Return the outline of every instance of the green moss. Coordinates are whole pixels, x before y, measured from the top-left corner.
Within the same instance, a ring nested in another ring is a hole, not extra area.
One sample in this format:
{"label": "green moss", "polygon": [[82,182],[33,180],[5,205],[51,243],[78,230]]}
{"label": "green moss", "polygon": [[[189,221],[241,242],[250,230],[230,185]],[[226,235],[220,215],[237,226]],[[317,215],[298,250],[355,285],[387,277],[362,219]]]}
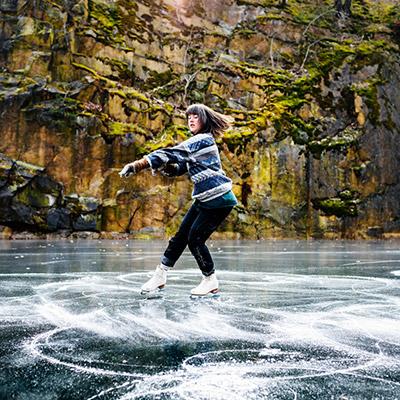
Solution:
{"label": "green moss", "polygon": [[232,67],[240,70],[244,77],[261,77],[265,78],[269,81],[271,81],[275,83],[284,82],[294,75],[289,71],[278,69],[274,69],[265,67],[261,67],[258,65],[245,62],[239,62],[241,63],[232,64]]}
{"label": "green moss", "polygon": [[[148,77],[146,80],[145,85],[145,89],[149,90],[157,88],[164,87],[169,83],[174,80],[177,79],[177,75],[173,73],[171,69],[167,69],[166,71],[162,72],[158,72],[153,70],[149,70],[148,73]],[[159,91],[158,94],[160,94]]]}
{"label": "green moss", "polygon": [[226,143],[231,151],[245,149],[247,144],[253,139],[255,135],[255,131],[245,127],[241,128],[231,129],[226,131],[222,137],[217,139],[217,142],[221,143]]}
{"label": "green moss", "polygon": [[125,123],[113,121],[109,121],[108,126],[107,135],[116,136],[122,135],[126,135],[128,133],[138,133],[143,135],[148,136],[149,134],[146,130],[139,126],[140,125],[129,123]]}
{"label": "green moss", "polygon": [[171,116],[173,112],[173,106],[167,103],[165,103],[161,105],[154,103],[150,104],[147,108],[143,108],[127,103],[124,104],[124,109],[127,110],[138,113],[142,114],[147,113],[145,114],[149,114],[150,118],[158,113],[162,113]]}
{"label": "green moss", "polygon": [[361,90],[359,95],[364,96],[366,104],[369,110],[368,118],[376,125],[379,123],[380,119],[380,106],[378,100],[378,95],[377,88],[376,86],[372,86],[372,88],[371,88],[364,93]]}
{"label": "green moss", "polygon": [[90,18],[97,22],[92,27],[96,32],[99,39],[105,39],[108,41],[116,43],[123,43],[123,38],[121,34],[122,25],[122,21],[119,8],[116,4],[110,4],[103,2],[95,0],[89,0],[88,2],[89,14]]}
{"label": "green moss", "polygon": [[321,24],[322,21],[325,21],[321,18],[315,19],[315,18],[322,14],[326,13],[327,9],[326,7],[316,7],[315,2],[306,2],[288,1],[288,6],[285,10],[292,15],[294,22],[305,25],[313,21],[315,25]]}
{"label": "green moss", "polygon": [[[119,49],[130,50],[135,49],[128,49],[125,43],[125,35],[141,43],[145,43],[147,38],[151,38],[151,32],[147,26],[147,20],[137,16],[138,6],[136,1],[132,0],[118,0],[111,2],[96,0],[89,0],[88,4],[89,14],[91,24],[90,29],[96,33],[96,39],[110,46],[118,47]],[[86,27],[80,28],[80,34],[86,34]]]}
{"label": "green moss", "polygon": [[285,20],[285,16],[284,15],[280,13],[269,12],[264,15],[260,15],[256,17],[256,19],[260,24],[265,23],[269,21],[280,20],[284,21]]}
{"label": "green moss", "polygon": [[45,169],[46,168],[42,167],[32,164],[18,160],[14,163],[18,166],[26,170],[31,174],[35,175],[39,173],[44,171]]}
{"label": "green moss", "polygon": [[328,198],[330,199],[318,200],[313,201],[314,208],[318,209],[322,211],[327,215],[335,215],[339,217],[348,216],[357,216],[357,208],[356,204],[353,204],[349,202],[344,201],[339,198]]}
{"label": "green moss", "polygon": [[339,149],[345,148],[350,146],[356,143],[361,135],[362,135],[363,131],[350,128],[346,128],[341,134],[331,137],[327,137],[317,140],[313,140],[308,143],[308,149],[315,155],[320,155],[323,151]]}
{"label": "green moss", "polygon": [[311,93],[315,90],[320,90],[318,85],[321,78],[321,70],[318,68],[308,68],[307,74],[297,78],[296,77],[290,87],[293,93],[303,97],[307,94]]}
{"label": "green moss", "polygon": [[237,34],[244,37],[245,38],[249,39],[251,36],[257,34],[255,31],[247,28],[241,28],[243,29],[239,29],[235,30],[235,34]]}
{"label": "green moss", "polygon": [[385,24],[379,23],[373,23],[369,25],[364,29],[366,33],[366,34],[370,35],[373,37],[374,34],[390,34],[391,32],[390,27]]}
{"label": "green moss", "polygon": [[93,0],[89,0],[89,11],[90,17],[95,19],[106,29],[110,29],[116,27],[121,27],[121,18],[119,14],[118,9],[113,4],[109,4],[100,2]]}
{"label": "green moss", "polygon": [[236,0],[236,3],[241,6],[244,5],[256,6],[260,6],[263,5],[264,2],[261,0]]}
{"label": "green moss", "polygon": [[276,131],[275,140],[281,140],[287,136],[297,137],[299,131],[313,132],[316,129],[314,125],[306,122],[297,116],[297,111],[302,104],[307,103],[307,100],[299,98],[289,98],[281,95],[279,98],[273,100],[259,111],[257,116],[248,122],[247,125],[251,127],[256,131],[263,130],[273,125]]}
{"label": "green moss", "polygon": [[370,40],[368,41],[362,41],[357,47],[357,54],[363,56],[370,56],[373,54],[380,53],[384,50],[389,50],[392,48],[390,44],[383,40]]}
{"label": "green moss", "polygon": [[142,93],[138,91],[131,87],[125,87],[121,85],[120,84],[118,88],[111,88],[106,90],[111,94],[120,96],[121,98],[128,99],[133,99],[141,101],[147,104],[151,104],[151,100],[148,98]]}
{"label": "green moss", "polygon": [[364,101],[368,108],[368,117],[371,122],[375,125],[380,124],[380,107],[378,99],[378,85],[385,83],[379,78],[372,78],[372,79],[365,81],[361,83],[353,84],[350,89],[355,93],[362,97]]}
{"label": "green moss", "polygon": [[19,193],[15,198],[16,200],[17,201],[25,205],[30,206],[41,208],[49,207],[51,206],[50,199],[46,194],[42,193],[39,191],[32,190],[32,188],[28,188]]}
{"label": "green moss", "polygon": [[281,110],[283,111],[288,109],[295,110],[299,109],[302,105],[308,103],[306,99],[295,96],[289,96],[291,97],[285,96],[283,96],[279,98],[279,100],[274,103],[276,108]]}
{"label": "green moss", "polygon": [[110,116],[108,114],[100,112],[93,112],[85,110],[79,112],[79,117],[88,118],[89,121],[93,122],[97,120],[101,122],[102,123],[106,123],[110,120]]}
{"label": "green moss", "polygon": [[322,211],[327,215],[334,215],[339,217],[352,216],[358,216],[358,209],[357,205],[359,204],[358,193],[355,191],[349,189],[345,189],[338,194],[338,197],[327,198],[323,199],[316,199],[312,200],[313,206],[317,209]]}
{"label": "green moss", "polygon": [[128,97],[127,95],[123,90],[119,89],[109,89],[108,92],[113,95],[116,95],[124,99],[127,99]]}
{"label": "green moss", "polygon": [[22,110],[25,112],[28,119],[35,120],[41,124],[54,127],[61,130],[67,130],[76,126],[77,118],[81,110],[81,103],[75,99],[59,95],[57,95],[54,99],[35,103],[28,106]]}
{"label": "green moss", "polygon": [[324,50],[320,51],[318,54],[317,64],[315,66],[316,69],[320,69],[323,73],[327,74],[330,70],[343,64],[344,60],[348,59],[350,57],[354,57],[356,50],[353,45],[339,44],[336,43],[332,45],[330,42],[330,46]]}
{"label": "green moss", "polygon": [[166,128],[157,136],[153,140],[147,141],[143,147],[139,151],[140,154],[146,154],[153,151],[157,150],[161,148],[169,147],[175,145],[180,141],[185,140],[189,137],[189,132],[186,126],[180,125],[171,125]]}
{"label": "green moss", "polygon": [[[390,2],[379,1],[372,1],[368,3],[368,19],[375,23],[384,23],[388,24],[394,21],[397,17],[398,20],[400,16],[400,7],[397,3],[396,5]],[[355,8],[355,12],[359,14],[361,13],[357,11],[363,12],[365,17],[365,8],[358,10],[358,8]]]}
{"label": "green moss", "polygon": [[83,64],[72,62],[71,64],[77,68],[82,69],[88,72],[93,75],[94,78],[100,81],[101,81],[105,82],[108,86],[115,87],[117,86],[117,83],[114,81],[98,74],[95,70]]}
{"label": "green moss", "polygon": [[39,213],[32,215],[32,223],[34,226],[36,230],[44,231],[44,232],[48,231],[49,227],[48,229],[47,219],[45,215],[42,215]]}
{"label": "green moss", "polygon": [[237,125],[247,126],[254,132],[260,131],[265,129],[273,124],[277,132],[276,140],[280,140],[289,135],[295,137],[299,137],[299,131],[312,131],[313,127],[303,121],[297,116],[297,112],[302,105],[309,101],[305,99],[305,95],[310,91],[314,84],[314,76],[308,77],[298,78],[290,72],[283,70],[275,70],[271,68],[261,67],[247,63],[234,64],[243,74],[246,77],[253,76],[265,78],[258,85],[268,96],[266,104],[259,110],[252,114],[247,113],[248,118],[244,121],[236,124]]}
{"label": "green moss", "polygon": [[128,99],[134,99],[139,100],[148,104],[150,103],[150,99],[148,98],[142,93],[132,88],[130,88],[125,91],[125,92]]}
{"label": "green moss", "polygon": [[358,197],[358,193],[354,190],[350,189],[345,189],[340,192],[339,193],[339,197],[343,200],[354,200]]}
{"label": "green moss", "polygon": [[304,120],[289,112],[288,111],[284,117],[274,122],[274,126],[278,133],[277,138],[284,138],[285,132],[291,136],[294,142],[299,145],[303,145],[308,143],[310,139],[315,135],[316,128],[318,121],[305,122]]}
{"label": "green moss", "polygon": [[393,45],[382,40],[368,41],[362,41],[358,43],[353,43],[350,41],[346,41],[342,43],[336,43],[331,41],[323,43],[314,60],[309,62],[314,71],[320,71],[320,76],[325,76],[333,69],[339,67],[345,62],[346,62],[352,66],[353,70],[358,70],[366,65],[379,64],[382,60],[383,55],[385,51],[390,51],[394,50]]}
{"label": "green moss", "polygon": [[130,81],[132,79],[133,75],[133,71],[129,67],[128,63],[114,58],[104,57],[98,57],[96,58],[100,60],[105,64],[111,66],[112,69],[114,73],[118,74],[118,78],[123,80],[125,79]]}
{"label": "green moss", "polygon": [[156,236],[144,233],[136,233],[132,235],[134,239],[139,240],[153,240],[155,237]]}
{"label": "green moss", "polygon": [[245,79],[258,78],[253,83],[263,90],[267,96],[263,107],[255,111],[233,110],[227,107],[222,108],[230,114],[236,114],[235,126],[240,127],[254,134],[267,129],[273,126],[275,129],[274,140],[279,141],[288,136],[292,137],[295,143],[302,145],[306,144],[324,131],[323,118],[316,115],[304,120],[299,116],[299,111],[303,105],[313,102],[314,97],[313,93],[319,94],[320,90],[319,84],[323,73],[317,68],[311,68],[301,76],[290,71],[263,67],[253,64],[242,62],[231,65]]}
{"label": "green moss", "polygon": [[[213,102],[214,106],[216,106],[220,109],[226,109],[228,105],[228,102],[225,96],[221,95],[221,94],[214,91],[213,91],[209,93],[213,98]],[[196,96],[198,99],[197,103],[201,103],[204,102],[204,96],[201,92],[197,92],[197,96]]]}
{"label": "green moss", "polygon": [[214,50],[212,50],[208,49],[204,51],[204,55],[208,58],[210,58],[214,56],[216,54]]}

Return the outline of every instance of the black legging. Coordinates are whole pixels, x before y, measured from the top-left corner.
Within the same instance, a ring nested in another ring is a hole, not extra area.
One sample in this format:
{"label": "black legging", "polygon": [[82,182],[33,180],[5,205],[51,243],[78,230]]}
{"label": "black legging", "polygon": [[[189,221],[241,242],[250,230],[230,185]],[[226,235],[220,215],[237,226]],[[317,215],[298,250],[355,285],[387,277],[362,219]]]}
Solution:
{"label": "black legging", "polygon": [[187,245],[195,258],[204,276],[208,276],[215,272],[214,265],[210,252],[205,244],[205,242],[220,224],[230,213],[233,207],[215,208],[208,209],[203,207],[197,200],[190,208],[183,219],[178,231],[173,238],[171,238],[162,258],[161,261],[165,266],[173,267],[176,262],[179,258]]}

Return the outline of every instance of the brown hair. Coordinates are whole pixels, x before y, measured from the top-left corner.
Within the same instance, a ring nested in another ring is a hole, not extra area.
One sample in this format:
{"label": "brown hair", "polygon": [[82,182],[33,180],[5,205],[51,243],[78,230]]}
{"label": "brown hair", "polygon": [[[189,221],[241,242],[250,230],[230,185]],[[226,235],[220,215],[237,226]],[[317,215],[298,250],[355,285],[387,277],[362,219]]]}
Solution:
{"label": "brown hair", "polygon": [[193,114],[197,115],[199,117],[202,127],[200,132],[211,132],[215,136],[220,135],[231,126],[233,122],[233,118],[229,116],[220,113],[213,110],[209,107],[203,104],[193,104],[188,107],[186,111],[186,115]]}

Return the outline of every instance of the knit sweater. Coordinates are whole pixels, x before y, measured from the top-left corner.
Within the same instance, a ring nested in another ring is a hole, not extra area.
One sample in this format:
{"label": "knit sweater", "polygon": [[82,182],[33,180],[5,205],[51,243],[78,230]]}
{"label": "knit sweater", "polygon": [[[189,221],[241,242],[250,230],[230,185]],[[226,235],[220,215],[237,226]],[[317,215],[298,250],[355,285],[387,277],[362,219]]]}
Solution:
{"label": "knit sweater", "polygon": [[232,181],[226,175],[222,168],[218,149],[213,136],[211,133],[199,133],[174,147],[157,150],[144,157],[148,162],[153,172],[163,169],[167,164],[174,163],[178,164],[180,174],[187,172],[191,180],[194,184],[194,188],[192,194],[192,198],[201,201],[208,201],[216,198],[228,192],[232,189]]}

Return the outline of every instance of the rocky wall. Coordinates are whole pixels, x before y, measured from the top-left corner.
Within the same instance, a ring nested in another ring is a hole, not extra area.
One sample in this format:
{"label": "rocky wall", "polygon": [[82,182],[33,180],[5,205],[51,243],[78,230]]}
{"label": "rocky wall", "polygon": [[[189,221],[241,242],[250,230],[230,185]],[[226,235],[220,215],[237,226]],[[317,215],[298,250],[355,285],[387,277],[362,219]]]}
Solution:
{"label": "rocky wall", "polygon": [[[173,233],[190,203],[191,185],[185,177],[174,180],[144,172],[128,180],[121,180],[117,173],[124,164],[153,150],[174,144],[188,137],[184,115],[185,106],[193,102],[203,102],[236,118],[233,128],[218,140],[225,170],[233,180],[235,193],[241,202],[214,237],[241,238],[382,238],[399,236],[399,154],[397,144],[400,130],[399,109],[400,74],[396,25],[400,15],[399,6],[393,1],[355,2],[352,19],[338,20],[329,1],[290,1],[282,8],[279,1],[176,1],[90,0],[53,2],[9,0],[1,4],[0,79],[1,151],[6,177],[18,162],[32,164],[37,171],[17,192],[4,185],[0,223],[16,231],[28,229],[37,232],[77,231],[116,232],[138,237],[167,237]],[[53,204],[38,205],[33,198],[48,199],[49,194],[33,176],[44,176],[60,188]],[[69,200],[94,198],[95,210],[81,212],[79,208],[72,210]],[[87,226],[83,221],[83,215],[96,215]],[[20,204],[30,208],[27,215],[22,214]]]}

